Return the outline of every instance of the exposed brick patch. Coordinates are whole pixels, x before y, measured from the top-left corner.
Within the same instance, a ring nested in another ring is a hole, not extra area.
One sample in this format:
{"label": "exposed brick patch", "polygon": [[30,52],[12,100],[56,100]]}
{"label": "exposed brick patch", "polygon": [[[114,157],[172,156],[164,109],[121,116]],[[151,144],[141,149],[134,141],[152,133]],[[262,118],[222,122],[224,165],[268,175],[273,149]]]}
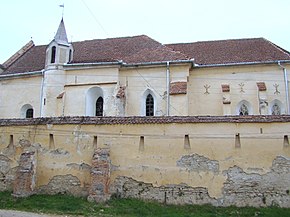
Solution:
{"label": "exposed brick patch", "polygon": [[36,177],[36,159],[35,152],[26,152],[21,154],[19,161],[19,166],[17,170],[14,184],[13,189],[13,196],[18,197],[26,197],[32,195],[34,192]]}
{"label": "exposed brick patch", "polygon": [[7,156],[0,154],[0,191],[11,190],[12,190],[13,186],[12,186],[15,176],[16,169],[12,168],[11,167],[12,160],[7,157]]}
{"label": "exposed brick patch", "polygon": [[180,160],[177,161],[177,166],[179,167],[186,168],[187,170],[199,172],[202,171],[209,171],[214,173],[218,173],[219,171],[219,165],[218,161],[214,160],[210,160],[210,159],[200,155],[196,154],[191,154],[193,155],[188,155],[182,156]]}
{"label": "exposed brick patch", "polygon": [[28,140],[24,139],[20,139],[19,141],[19,145],[23,148],[27,148],[31,146],[31,142]]}
{"label": "exposed brick patch", "polygon": [[[272,172],[275,172],[279,174],[288,174],[286,173],[290,174],[290,158],[287,158],[282,156],[278,156],[273,160],[272,164],[272,168],[270,168],[274,171]],[[290,189],[290,184],[289,187]]]}
{"label": "exposed brick patch", "polygon": [[51,179],[47,185],[42,186],[41,185],[37,191],[37,192],[43,194],[65,194],[77,196],[87,196],[87,190],[85,187],[81,187],[81,183],[79,179],[77,177],[70,174],[66,174],[68,175],[59,175],[55,176]]}
{"label": "exposed brick patch", "polygon": [[162,186],[158,187],[154,187],[151,183],[146,183],[139,181],[133,179],[128,177],[121,176],[117,177],[112,187],[112,191],[116,197],[125,198],[136,198],[144,200],[153,200],[161,203],[172,204],[212,204],[216,205],[217,201],[209,196],[207,189],[202,187],[191,187],[185,184],[171,185]]}
{"label": "exposed brick patch", "polygon": [[170,95],[185,94],[187,93],[187,82],[183,82],[179,81],[180,82],[171,82],[170,85]]}
{"label": "exposed brick patch", "polygon": [[290,197],[289,193],[290,179],[290,159],[284,157],[278,156],[273,162],[272,171],[263,175],[255,173],[246,173],[239,167],[235,166],[224,172],[228,178],[224,184],[223,193],[223,203],[220,205],[227,206],[233,205],[238,206],[255,206],[255,207],[276,205],[282,207],[290,207]]}
{"label": "exposed brick patch", "polygon": [[11,160],[6,156],[1,154],[0,155],[0,173],[6,174],[10,169]]}
{"label": "exposed brick patch", "polygon": [[107,201],[110,197],[109,187],[110,183],[110,167],[111,163],[109,149],[105,149],[97,148],[93,156],[92,162],[91,179],[91,188],[90,188],[88,200],[92,201],[101,202]]}
{"label": "exposed brick patch", "polygon": [[257,86],[259,91],[266,91],[267,90],[265,82],[257,82]]}

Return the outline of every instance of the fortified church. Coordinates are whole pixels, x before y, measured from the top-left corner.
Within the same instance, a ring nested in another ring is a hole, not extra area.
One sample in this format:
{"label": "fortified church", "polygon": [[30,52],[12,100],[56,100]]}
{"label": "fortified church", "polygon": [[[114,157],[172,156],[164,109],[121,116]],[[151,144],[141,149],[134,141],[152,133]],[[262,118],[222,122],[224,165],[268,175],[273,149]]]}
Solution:
{"label": "fortified church", "polygon": [[167,204],[211,204],[215,206],[277,206],[290,208],[290,155],[289,134],[290,130],[289,87],[290,53],[282,48],[263,38],[242,39],[169,44],[162,44],[145,35],[129,37],[90,40],[69,43],[64,23],[62,19],[54,38],[48,45],[35,46],[32,40],[0,66],[0,191],[9,190],[16,197],[25,197],[35,194],[67,194],[84,197],[91,201],[104,202],[113,197],[152,200]]}
{"label": "fortified church", "polygon": [[129,37],[82,41],[70,43],[67,38],[64,22],[61,19],[55,38],[47,45],[37,46],[31,41],[5,62],[1,65],[0,80],[0,118],[18,118],[72,116],[185,116],[208,115],[218,116],[225,115],[277,115],[289,113],[289,94],[287,71],[289,67],[290,57],[289,52],[263,38],[229,40],[171,44],[162,44],[145,35]]}

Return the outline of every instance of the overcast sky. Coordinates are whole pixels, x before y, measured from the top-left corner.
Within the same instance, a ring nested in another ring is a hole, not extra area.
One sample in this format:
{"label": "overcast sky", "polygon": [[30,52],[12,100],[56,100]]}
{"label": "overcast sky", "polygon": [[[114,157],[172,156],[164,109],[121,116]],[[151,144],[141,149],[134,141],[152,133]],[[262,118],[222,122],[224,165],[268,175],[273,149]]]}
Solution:
{"label": "overcast sky", "polygon": [[162,43],[175,43],[242,38],[263,37],[289,51],[290,51],[290,0],[284,0],[162,0],[5,0],[1,0],[0,7],[0,27],[1,31],[0,50],[0,64],[5,61],[32,38],[36,45],[48,44],[54,36],[62,16],[62,8],[58,6],[64,3],[64,20],[69,41],[77,41],[93,39],[140,35],[144,34]]}

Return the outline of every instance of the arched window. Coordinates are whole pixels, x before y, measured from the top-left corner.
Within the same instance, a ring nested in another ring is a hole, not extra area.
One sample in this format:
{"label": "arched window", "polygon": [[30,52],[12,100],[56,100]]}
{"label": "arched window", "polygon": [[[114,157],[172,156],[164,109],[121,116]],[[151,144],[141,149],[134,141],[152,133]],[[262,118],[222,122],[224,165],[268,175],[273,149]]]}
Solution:
{"label": "arched window", "polygon": [[281,114],[281,110],[280,106],[276,103],[272,106],[272,115],[280,115]]}
{"label": "arched window", "polygon": [[148,94],[146,98],[146,116],[154,116],[154,99],[152,95],[150,94]]}
{"label": "arched window", "polygon": [[247,106],[248,105],[242,104],[240,107],[239,111],[239,115],[249,115],[249,110]]}
{"label": "arched window", "polygon": [[253,110],[251,105],[248,101],[244,100],[240,101],[237,105],[236,110],[236,115],[242,115],[240,116],[247,115],[251,115],[253,114]]}
{"label": "arched window", "polygon": [[96,116],[103,116],[103,98],[101,97],[99,97],[96,102]]}
{"label": "arched window", "polygon": [[70,49],[69,52],[69,61],[67,62],[71,62],[72,58],[72,49]]}
{"label": "arched window", "polygon": [[56,53],[56,48],[54,45],[51,50],[51,63],[55,63]]}
{"label": "arched window", "polygon": [[281,115],[285,113],[285,110],[283,104],[278,100],[276,99],[272,101],[269,105],[269,114],[272,115]]}
{"label": "arched window", "polygon": [[26,105],[23,105],[20,111],[20,117],[23,118],[33,118],[34,113],[34,109],[33,109],[32,105],[28,104],[24,104]]}
{"label": "arched window", "polygon": [[102,116],[106,115],[104,113],[105,109],[106,109],[104,100],[104,96],[102,88],[96,86],[89,89],[88,90],[86,93],[86,98],[85,102],[86,102],[85,114],[88,116]]}
{"label": "arched window", "polygon": [[34,109],[30,108],[26,110],[26,118],[33,118],[33,110]]}

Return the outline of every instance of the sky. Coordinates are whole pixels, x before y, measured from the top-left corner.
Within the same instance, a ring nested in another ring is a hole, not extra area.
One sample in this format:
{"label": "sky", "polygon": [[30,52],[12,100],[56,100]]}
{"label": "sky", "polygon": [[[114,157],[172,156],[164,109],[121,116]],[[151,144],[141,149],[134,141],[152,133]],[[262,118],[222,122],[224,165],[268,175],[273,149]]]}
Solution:
{"label": "sky", "polygon": [[[285,49],[290,51],[290,0],[285,0],[161,0],[0,0],[0,63],[3,63],[23,46],[32,39],[36,45],[47,45],[53,38],[63,15],[69,41],[73,42],[94,39],[98,39],[139,35],[147,35],[163,44],[230,39],[263,37]],[[64,4],[64,9],[58,6]]]}

